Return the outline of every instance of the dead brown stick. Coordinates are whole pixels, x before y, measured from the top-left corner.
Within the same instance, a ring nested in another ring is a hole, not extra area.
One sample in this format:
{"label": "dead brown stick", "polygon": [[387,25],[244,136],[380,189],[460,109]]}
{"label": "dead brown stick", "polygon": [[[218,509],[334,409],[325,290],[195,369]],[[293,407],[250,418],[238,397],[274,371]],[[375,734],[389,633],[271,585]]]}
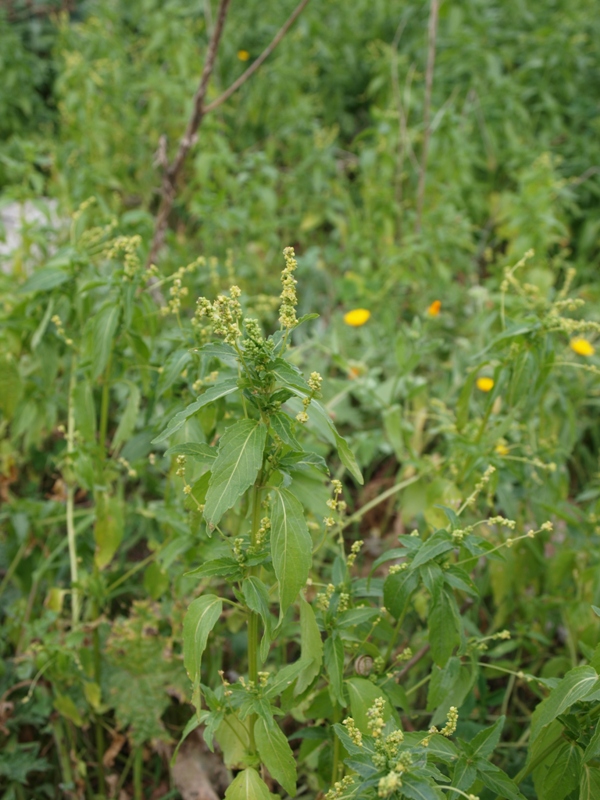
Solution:
{"label": "dead brown stick", "polygon": [[176,156],[164,172],[161,190],[161,201],[156,220],[154,234],[147,262],[148,266],[153,263],[164,241],[169,216],[175,197],[176,184],[179,173],[187,155],[195,140],[196,133],[204,115],[204,109],[203,104],[208,86],[214,67],[219,44],[223,31],[228,10],[231,0],[220,0],[217,15],[216,23],[213,29],[204,66],[199,85],[194,97],[193,111],[184,134],[180,142]]}
{"label": "dead brown stick", "polygon": [[225,91],[204,109],[205,114],[215,109],[231,97],[259,68],[274,50],[284,37],[289,29],[303,10],[310,0],[301,0],[301,1],[270,43],[248,69]]}
{"label": "dead brown stick", "polygon": [[431,133],[430,118],[433,81],[436,50],[436,42],[440,0],[431,0],[428,30],[428,52],[426,72],[426,79],[423,122],[424,128],[421,164],[417,193],[417,210],[415,226],[415,232],[419,233],[421,229],[425,190],[429,142]]}
{"label": "dead brown stick", "polygon": [[177,179],[189,151],[195,142],[198,129],[205,115],[219,106],[231,97],[260,67],[281,41],[310,0],[302,0],[292,13],[267,47],[253,63],[230,87],[211,103],[204,107],[204,101],[209,81],[213,71],[216,56],[230,0],[220,0],[216,23],[211,36],[206,60],[198,89],[194,98],[194,108],[185,133],[181,140],[177,154],[172,162],[165,171],[161,189],[161,201],[156,220],[154,234],[147,262],[147,267],[154,262],[164,242],[169,217],[175,197]]}

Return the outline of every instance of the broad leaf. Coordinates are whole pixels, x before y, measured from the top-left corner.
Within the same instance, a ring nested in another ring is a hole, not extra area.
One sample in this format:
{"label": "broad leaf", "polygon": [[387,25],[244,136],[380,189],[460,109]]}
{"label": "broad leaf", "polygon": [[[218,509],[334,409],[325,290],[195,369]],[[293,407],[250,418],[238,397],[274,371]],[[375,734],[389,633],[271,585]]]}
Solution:
{"label": "broad leaf", "polygon": [[92,374],[95,379],[103,372],[107,364],[113,345],[113,341],[118,325],[121,311],[120,306],[110,303],[102,308],[92,320]]}
{"label": "broad leaf", "polygon": [[98,494],[96,504],[96,521],[94,529],[95,549],[94,561],[97,567],[102,570],[110,563],[123,537],[124,530],[122,500],[118,497],[112,497],[103,492]]}
{"label": "broad leaf", "polygon": [[579,796],[578,800],[598,800],[600,797],[600,769],[584,764],[581,771],[579,790]]}
{"label": "broad leaf", "polygon": [[206,392],[182,411],[177,413],[170,421],[167,427],[156,437],[152,441],[153,445],[164,441],[183,426],[188,418],[201,408],[208,404],[213,402],[218,399],[233,393],[237,390],[237,379],[227,378],[210,387]]}
{"label": "broad leaf", "polygon": [[261,760],[266,766],[270,773],[292,797],[296,795],[296,781],[297,777],[295,759],[287,739],[279,727],[272,718],[268,721],[261,717],[255,723],[255,738]]}
{"label": "broad leaf", "polygon": [[281,617],[295,600],[299,591],[306,583],[312,561],[312,540],[308,530],[302,506],[292,493],[282,488],[274,491],[271,512],[271,546],[273,565],[279,584]]}
{"label": "broad leaf", "polygon": [[258,577],[252,576],[243,581],[242,588],[243,594],[247,605],[250,610],[258,614],[262,619],[264,631],[260,648],[260,656],[263,662],[266,660],[271,639],[271,628],[272,618],[269,610],[270,604],[269,595],[267,587]]}
{"label": "broad leaf", "polygon": [[347,705],[344,695],[343,690],[344,656],[344,647],[341,638],[337,632],[333,632],[333,634],[326,639],[324,647],[324,661],[329,682],[331,699],[343,707]]}
{"label": "broad leaf", "polygon": [[193,685],[194,689],[193,699],[199,712],[199,690],[201,675],[201,662],[203,653],[206,647],[208,636],[217,622],[222,612],[222,600],[214,595],[204,595],[193,601],[188,608],[184,621],[183,632],[183,648],[184,666]]}
{"label": "broad leaf", "polygon": [[408,569],[406,569],[390,575],[386,579],[384,585],[384,601],[385,607],[396,619],[400,619],[406,611],[410,598],[417,588],[419,584],[419,574]]}
{"label": "broad leaf", "polygon": [[538,705],[532,716],[531,737],[532,742],[539,734],[542,727],[549,724],[572,705],[583,698],[595,684],[599,676],[591,666],[580,666],[569,671],[560,683],[542,703]]}
{"label": "broad leaf", "polygon": [[320,632],[312,606],[308,603],[300,592],[300,637],[302,658],[310,661],[300,674],[295,689],[295,694],[299,695],[307,689],[320,672],[323,659],[323,644]]}
{"label": "broad leaf", "polygon": [[433,597],[432,604],[428,617],[429,638],[432,658],[438,666],[443,667],[451,656],[453,651],[460,643],[460,617],[454,597],[444,589]]}
{"label": "broad leaf", "polygon": [[358,729],[365,735],[369,735],[368,720],[367,712],[378,698],[382,698],[384,701],[383,717],[386,722],[392,715],[392,708],[383,690],[373,683],[365,678],[359,677],[352,677],[346,681],[350,702],[351,714],[355,722]]}
{"label": "broad leaf", "polygon": [[213,527],[218,524],[222,516],[254,482],[262,465],[263,455],[267,431],[266,427],[259,421],[244,419],[229,427],[221,438],[218,454],[212,469],[212,475],[206,497],[204,516],[208,524]]}
{"label": "broad leaf", "polygon": [[238,774],[234,780],[227,789],[225,795],[225,800],[271,800],[271,795],[268,788],[254,768],[249,767]]}
{"label": "broad leaf", "polygon": [[500,769],[488,761],[481,758],[476,759],[476,766],[480,780],[489,788],[506,800],[527,800],[524,796],[518,789],[515,783]]}
{"label": "broad leaf", "polygon": [[473,756],[481,756],[485,757],[491,755],[499,741],[505,721],[505,716],[501,716],[491,727],[478,733],[471,741],[470,744]]}

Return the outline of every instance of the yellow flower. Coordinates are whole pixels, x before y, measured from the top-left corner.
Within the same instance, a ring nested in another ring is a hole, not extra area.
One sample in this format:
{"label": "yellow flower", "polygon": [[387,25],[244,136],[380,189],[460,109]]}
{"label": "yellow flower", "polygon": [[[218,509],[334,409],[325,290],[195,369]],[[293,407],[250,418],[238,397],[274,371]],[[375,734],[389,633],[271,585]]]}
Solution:
{"label": "yellow flower", "polygon": [[365,324],[369,320],[371,313],[368,309],[358,308],[347,312],[344,316],[344,322],[348,325],[354,327],[359,327]]}
{"label": "yellow flower", "polygon": [[247,51],[242,49],[238,51],[237,56],[239,60],[244,62],[249,60],[250,58],[250,53]]}
{"label": "yellow flower", "polygon": [[434,300],[428,308],[428,314],[434,317],[439,315],[441,308],[441,300]]}
{"label": "yellow flower", "polygon": [[583,338],[576,338],[571,340],[570,345],[571,349],[578,355],[588,357],[594,355],[595,349],[593,345],[587,340]]}
{"label": "yellow flower", "polygon": [[509,452],[509,448],[501,441],[496,445],[495,450],[496,453],[501,456],[506,456]]}
{"label": "yellow flower", "polygon": [[484,392],[490,392],[494,386],[494,379],[487,377],[479,377],[476,382],[476,385],[478,389]]}

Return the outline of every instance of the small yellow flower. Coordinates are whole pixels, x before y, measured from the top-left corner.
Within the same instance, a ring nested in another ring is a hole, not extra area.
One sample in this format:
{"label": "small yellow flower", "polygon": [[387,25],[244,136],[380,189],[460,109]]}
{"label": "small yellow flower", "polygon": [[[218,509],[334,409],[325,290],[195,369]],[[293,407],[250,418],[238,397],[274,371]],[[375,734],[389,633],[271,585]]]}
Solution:
{"label": "small yellow flower", "polygon": [[571,340],[570,345],[571,349],[578,355],[588,357],[594,355],[595,349],[593,345],[587,340],[583,338],[576,338]]}
{"label": "small yellow flower", "polygon": [[428,308],[428,314],[433,317],[438,316],[441,310],[441,300],[434,300]]}
{"label": "small yellow flower", "polygon": [[354,327],[359,327],[365,324],[369,320],[371,313],[368,309],[358,308],[347,312],[344,316],[344,322],[348,325]]}
{"label": "small yellow flower", "polygon": [[509,448],[503,442],[499,442],[495,447],[495,451],[498,455],[502,456],[506,456],[509,452]]}
{"label": "small yellow flower", "polygon": [[237,53],[237,58],[241,61],[245,62],[249,60],[250,58],[250,53],[246,50],[241,49]]}
{"label": "small yellow flower", "polygon": [[487,392],[491,391],[494,386],[494,379],[487,377],[479,377],[476,382],[476,386],[480,391]]}

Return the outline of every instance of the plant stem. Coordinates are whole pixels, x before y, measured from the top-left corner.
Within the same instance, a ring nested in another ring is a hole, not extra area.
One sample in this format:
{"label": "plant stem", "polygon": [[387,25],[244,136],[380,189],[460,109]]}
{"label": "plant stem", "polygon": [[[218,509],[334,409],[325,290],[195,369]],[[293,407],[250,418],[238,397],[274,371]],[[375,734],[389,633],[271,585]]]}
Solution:
{"label": "plant stem", "polygon": [[417,207],[415,229],[415,233],[419,233],[421,229],[425,190],[429,142],[431,133],[430,116],[433,80],[436,50],[437,29],[440,0],[431,0],[428,30],[428,54],[426,72],[426,79],[424,109],[424,131],[421,164],[417,193]]}
{"label": "plant stem", "polygon": [[[249,680],[254,682],[255,687],[258,683],[258,657],[259,635],[259,615],[253,611],[249,611],[248,624],[248,668]],[[261,504],[261,487],[263,472],[262,468],[252,491],[252,503],[251,546],[256,546],[257,536],[260,526]],[[253,713],[249,718],[249,737],[251,750],[255,750],[254,728],[257,716]],[[259,568],[254,566],[250,570],[250,574],[254,574]]]}
{"label": "plant stem", "polygon": [[75,488],[71,468],[71,457],[74,451],[75,424],[74,413],[74,394],[76,382],[75,378],[76,372],[76,358],[73,353],[71,361],[71,370],[68,395],[67,444],[67,472],[66,479],[67,487],[66,522],[70,567],[71,589],[72,626],[76,627],[80,613],[80,601],[78,589],[74,587],[78,580],[78,570],[76,546],[76,534],[74,522],[74,500]]}
{"label": "plant stem", "polygon": [[[340,770],[342,766],[341,761],[341,750],[339,736],[334,735],[333,753],[332,768],[331,783],[332,787],[340,778]],[[334,703],[333,708],[333,723],[335,724],[340,722],[341,718],[341,709],[337,703]]]}
{"label": "plant stem", "polygon": [[[104,764],[105,744],[104,731],[100,717],[96,714],[95,726],[98,789],[101,795],[106,795],[106,788],[104,770]],[[95,626],[93,632],[94,679],[96,683],[101,687],[101,660],[100,639],[98,627]],[[98,615],[98,609],[96,603],[94,603],[93,614],[95,619]]]}
{"label": "plant stem", "polygon": [[61,772],[64,784],[63,789],[74,787],[73,777],[68,746],[65,740],[65,735],[62,720],[58,717],[51,725],[57,748]]}
{"label": "plant stem", "polygon": [[143,800],[142,777],[143,755],[143,750],[141,746],[137,746],[134,752],[133,775],[133,782],[134,800]]}
{"label": "plant stem", "polygon": [[103,377],[99,432],[99,444],[104,458],[106,452],[106,439],[108,427],[108,418],[110,395],[110,376],[112,357],[112,352],[109,356]]}

